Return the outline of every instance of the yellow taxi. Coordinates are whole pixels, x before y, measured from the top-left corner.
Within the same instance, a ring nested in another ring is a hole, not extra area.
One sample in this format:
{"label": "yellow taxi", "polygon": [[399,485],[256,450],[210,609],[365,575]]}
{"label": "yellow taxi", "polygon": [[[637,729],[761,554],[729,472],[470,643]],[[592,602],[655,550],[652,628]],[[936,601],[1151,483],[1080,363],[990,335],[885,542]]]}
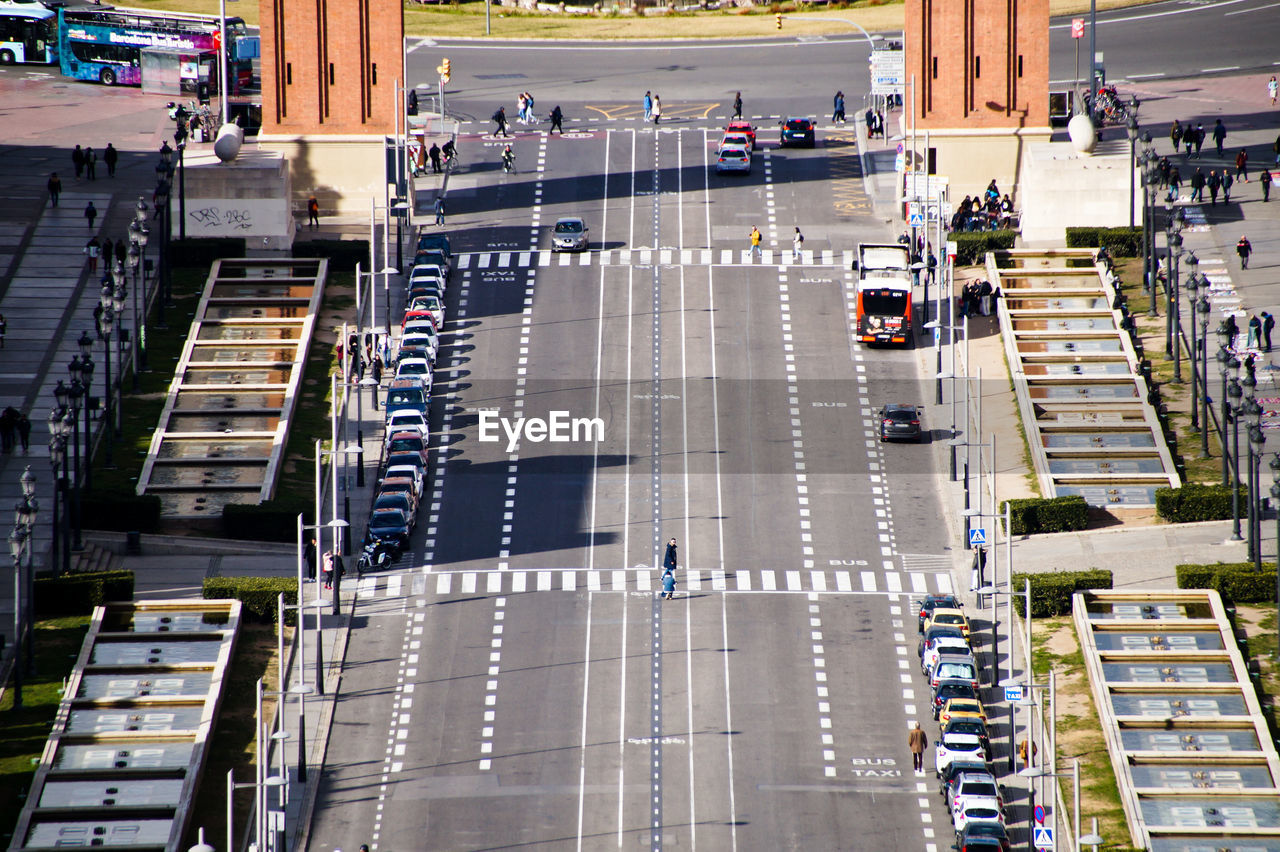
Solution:
{"label": "yellow taxi", "polygon": [[950,720],[957,718],[976,718],[981,720],[985,723],[987,719],[984,708],[980,700],[968,698],[961,698],[957,697],[947,701],[941,709],[938,720],[944,728]]}
{"label": "yellow taxi", "polygon": [[944,625],[958,627],[967,640],[970,635],[970,626],[967,618],[962,610],[954,608],[935,608],[925,624],[926,631],[931,627]]}

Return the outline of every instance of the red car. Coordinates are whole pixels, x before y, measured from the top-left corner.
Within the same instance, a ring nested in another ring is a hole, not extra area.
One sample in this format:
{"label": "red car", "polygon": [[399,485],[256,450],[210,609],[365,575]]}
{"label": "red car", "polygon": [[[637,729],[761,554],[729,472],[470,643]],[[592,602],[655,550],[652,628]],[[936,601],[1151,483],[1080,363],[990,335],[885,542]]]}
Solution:
{"label": "red car", "polygon": [[729,123],[725,132],[726,134],[736,133],[746,135],[751,143],[751,150],[755,151],[757,147],[756,132],[754,127],[749,121],[743,120],[734,120]]}

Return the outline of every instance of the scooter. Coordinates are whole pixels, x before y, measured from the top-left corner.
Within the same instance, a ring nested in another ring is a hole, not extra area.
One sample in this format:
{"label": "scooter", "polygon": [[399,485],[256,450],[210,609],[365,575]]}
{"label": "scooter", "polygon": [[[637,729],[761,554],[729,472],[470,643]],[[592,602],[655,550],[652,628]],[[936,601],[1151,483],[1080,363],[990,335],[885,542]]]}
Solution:
{"label": "scooter", "polygon": [[362,576],[365,571],[379,571],[390,567],[399,557],[399,549],[393,542],[379,539],[375,539],[366,543],[358,559],[357,566],[357,574]]}

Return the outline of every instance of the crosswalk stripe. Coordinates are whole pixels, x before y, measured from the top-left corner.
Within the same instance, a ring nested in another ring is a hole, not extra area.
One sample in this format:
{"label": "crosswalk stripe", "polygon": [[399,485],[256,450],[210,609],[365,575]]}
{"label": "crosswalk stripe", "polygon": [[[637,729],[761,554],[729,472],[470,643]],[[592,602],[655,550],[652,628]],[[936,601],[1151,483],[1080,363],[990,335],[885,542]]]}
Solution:
{"label": "crosswalk stripe", "polygon": [[600,591],[601,587],[599,572],[594,571],[587,572],[587,587],[589,591]]}
{"label": "crosswalk stripe", "polygon": [[476,581],[477,577],[475,572],[468,572],[463,574],[461,584],[461,592],[464,594],[473,594],[476,590]]}
{"label": "crosswalk stripe", "polygon": [[[376,592],[377,578],[372,576],[368,576],[358,580],[356,589],[357,597],[364,598],[373,596]],[[390,591],[388,588],[388,596],[390,596]]]}
{"label": "crosswalk stripe", "polygon": [[702,587],[702,583],[701,572],[696,569],[686,571],[686,582],[687,588],[691,591],[700,591]]}
{"label": "crosswalk stripe", "polygon": [[486,592],[492,594],[501,592],[502,586],[502,575],[499,573],[489,573],[487,577]]}
{"label": "crosswalk stripe", "polygon": [[511,252],[502,252],[498,254],[497,265],[499,269],[508,269],[510,265]]}
{"label": "crosswalk stripe", "polygon": [[388,588],[388,596],[397,596],[400,594],[401,580],[401,576],[397,574],[389,577]]}
{"label": "crosswalk stripe", "polygon": [[565,571],[562,575],[562,588],[566,591],[572,591],[576,589],[576,572],[572,571]]}
{"label": "crosswalk stripe", "polygon": [[522,252],[518,254],[517,265],[521,267],[528,267],[530,264],[530,252]]}
{"label": "crosswalk stripe", "polygon": [[776,578],[774,570],[762,570],[761,575],[761,585],[764,590],[768,591],[772,591],[776,590]]}
{"label": "crosswalk stripe", "polygon": [[935,575],[938,591],[943,594],[947,594],[953,591],[950,574],[944,573],[940,573]]}
{"label": "crosswalk stripe", "polygon": [[902,588],[901,575],[894,572],[888,572],[885,577],[887,589],[891,592],[901,592]]}
{"label": "crosswalk stripe", "polygon": [[722,591],[726,589],[725,572],[718,570],[713,570],[711,573],[712,589],[718,591]]}
{"label": "crosswalk stripe", "polygon": [[611,585],[613,591],[625,591],[627,584],[625,571],[621,570],[613,570],[611,573]]}
{"label": "crosswalk stripe", "polygon": [[467,253],[457,255],[457,269],[465,269],[470,266],[473,256],[474,255]]}
{"label": "crosswalk stripe", "polygon": [[732,250],[721,250],[721,265],[729,265],[733,263],[733,254]]}
{"label": "crosswalk stripe", "polygon": [[558,257],[558,265],[562,267],[567,267],[570,263],[570,256],[562,253]]}
{"label": "crosswalk stripe", "polygon": [[652,588],[651,581],[652,579],[648,571],[637,571],[637,586],[640,591],[650,591]]}
{"label": "crosswalk stripe", "polygon": [[785,571],[785,577],[788,591],[794,591],[801,590],[800,571]]}
{"label": "crosswalk stripe", "polygon": [[537,575],[537,589],[540,591],[549,591],[551,588],[551,572],[547,571],[540,571]]}
{"label": "crosswalk stripe", "polygon": [[737,587],[739,591],[747,591],[751,590],[750,572],[746,570],[738,570],[736,573]]}
{"label": "crosswalk stripe", "polygon": [[526,591],[526,572],[520,571],[514,573],[512,591],[515,593],[522,593]]}
{"label": "crosswalk stripe", "polygon": [[588,251],[583,251],[579,259],[579,266],[589,266],[592,262],[592,254]]}
{"label": "crosswalk stripe", "polygon": [[486,252],[478,254],[476,267],[483,268],[487,268],[489,265],[492,257],[491,253]]}
{"label": "crosswalk stripe", "polygon": [[811,581],[813,590],[819,592],[824,592],[827,590],[826,577],[825,573],[820,571],[811,571]]}
{"label": "crosswalk stripe", "polygon": [[632,260],[631,259],[632,252],[628,249],[619,250],[619,264],[624,266],[631,265]]}
{"label": "crosswalk stripe", "polygon": [[850,572],[846,571],[836,571],[836,576],[837,590],[844,592],[852,591]]}
{"label": "crosswalk stripe", "polygon": [[693,265],[693,250],[689,249],[681,250],[681,265]]}
{"label": "crosswalk stripe", "polygon": [[544,267],[549,265],[551,260],[552,254],[549,250],[540,250],[538,253],[538,267]]}
{"label": "crosswalk stripe", "polygon": [[876,581],[874,572],[868,571],[862,571],[861,576],[862,585],[864,591],[872,592],[876,591]]}
{"label": "crosswalk stripe", "polygon": [[912,573],[910,575],[913,592],[924,594],[927,591],[927,584],[924,576],[919,573]]}
{"label": "crosswalk stripe", "polygon": [[436,593],[442,595],[449,594],[450,590],[451,580],[452,575],[446,573],[444,574],[439,574],[437,580]]}

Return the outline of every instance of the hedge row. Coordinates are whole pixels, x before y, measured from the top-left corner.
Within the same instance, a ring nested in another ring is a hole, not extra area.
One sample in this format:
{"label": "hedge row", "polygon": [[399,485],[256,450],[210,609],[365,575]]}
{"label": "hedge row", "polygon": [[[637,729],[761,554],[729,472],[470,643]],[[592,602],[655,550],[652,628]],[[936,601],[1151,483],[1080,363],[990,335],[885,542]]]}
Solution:
{"label": "hedge row", "polygon": [[1021,593],[1025,586],[1025,581],[1030,579],[1032,617],[1037,618],[1067,615],[1071,613],[1072,597],[1076,592],[1093,589],[1111,589],[1113,585],[1112,571],[1103,569],[1093,569],[1085,571],[1025,574],[1014,574],[1012,579],[1013,599],[1018,614],[1025,617],[1025,600]]}
{"label": "hedge row", "polygon": [[1090,226],[1068,227],[1066,231],[1066,243],[1069,248],[1088,248],[1105,247],[1113,257],[1135,257],[1140,255],[1142,239],[1141,230],[1136,227],[1123,227],[1113,228]]}
{"label": "hedge row", "polygon": [[1022,535],[1081,530],[1088,525],[1088,504],[1082,496],[1072,495],[1055,498],[1033,498],[1009,500],[1001,502],[1001,511],[1009,507],[1013,535]]}
{"label": "hedge row", "polygon": [[303,242],[295,242],[292,251],[294,258],[328,258],[330,271],[353,272],[358,263],[369,263],[369,240],[310,240]]}
{"label": "hedge row", "polygon": [[1010,249],[1014,247],[1018,232],[1014,230],[999,230],[987,232],[957,232],[950,234],[949,238],[957,243],[956,266],[970,266],[983,263],[986,252]]}
{"label": "hedge row", "polygon": [[81,500],[82,526],[87,529],[132,532],[154,533],[159,529],[161,514],[161,499],[155,495],[137,495],[126,493],[95,493],[82,494]]}
{"label": "hedge row", "polygon": [[34,581],[34,608],[37,616],[55,616],[90,615],[95,607],[111,601],[131,601],[134,595],[134,573],[130,571],[104,571],[61,575],[57,577],[37,577]]}
{"label": "hedge row", "polygon": [[212,265],[215,260],[226,258],[243,258],[246,254],[245,238],[223,237],[221,238],[205,238],[171,239],[169,243],[169,261],[174,267],[195,268],[203,269]]}
{"label": "hedge row", "polygon": [[[236,599],[242,604],[242,621],[275,624],[278,612],[278,594],[283,593],[286,607],[296,605],[298,588],[296,579],[291,577],[217,577],[204,579],[202,593],[203,599]],[[285,609],[285,625],[296,624],[296,610]]]}
{"label": "hedge row", "polygon": [[297,542],[297,517],[299,513],[304,515],[304,524],[313,525],[314,505],[304,500],[286,500],[278,499],[256,504],[227,504],[222,511],[222,524],[224,533],[228,538],[258,541]]}
{"label": "hedge row", "polygon": [[[1155,493],[1157,516],[1174,523],[1180,523],[1226,519],[1232,517],[1232,492],[1229,486],[1188,483],[1178,488],[1158,488]],[[1240,497],[1240,506],[1247,507],[1247,490],[1237,484]]]}
{"label": "hedge row", "polygon": [[1252,562],[1238,563],[1219,563],[1212,564],[1182,564],[1175,567],[1178,589],[1212,589],[1218,591],[1225,601],[1237,603],[1268,603],[1276,601],[1277,575],[1274,563],[1264,563],[1261,571],[1255,570]]}

